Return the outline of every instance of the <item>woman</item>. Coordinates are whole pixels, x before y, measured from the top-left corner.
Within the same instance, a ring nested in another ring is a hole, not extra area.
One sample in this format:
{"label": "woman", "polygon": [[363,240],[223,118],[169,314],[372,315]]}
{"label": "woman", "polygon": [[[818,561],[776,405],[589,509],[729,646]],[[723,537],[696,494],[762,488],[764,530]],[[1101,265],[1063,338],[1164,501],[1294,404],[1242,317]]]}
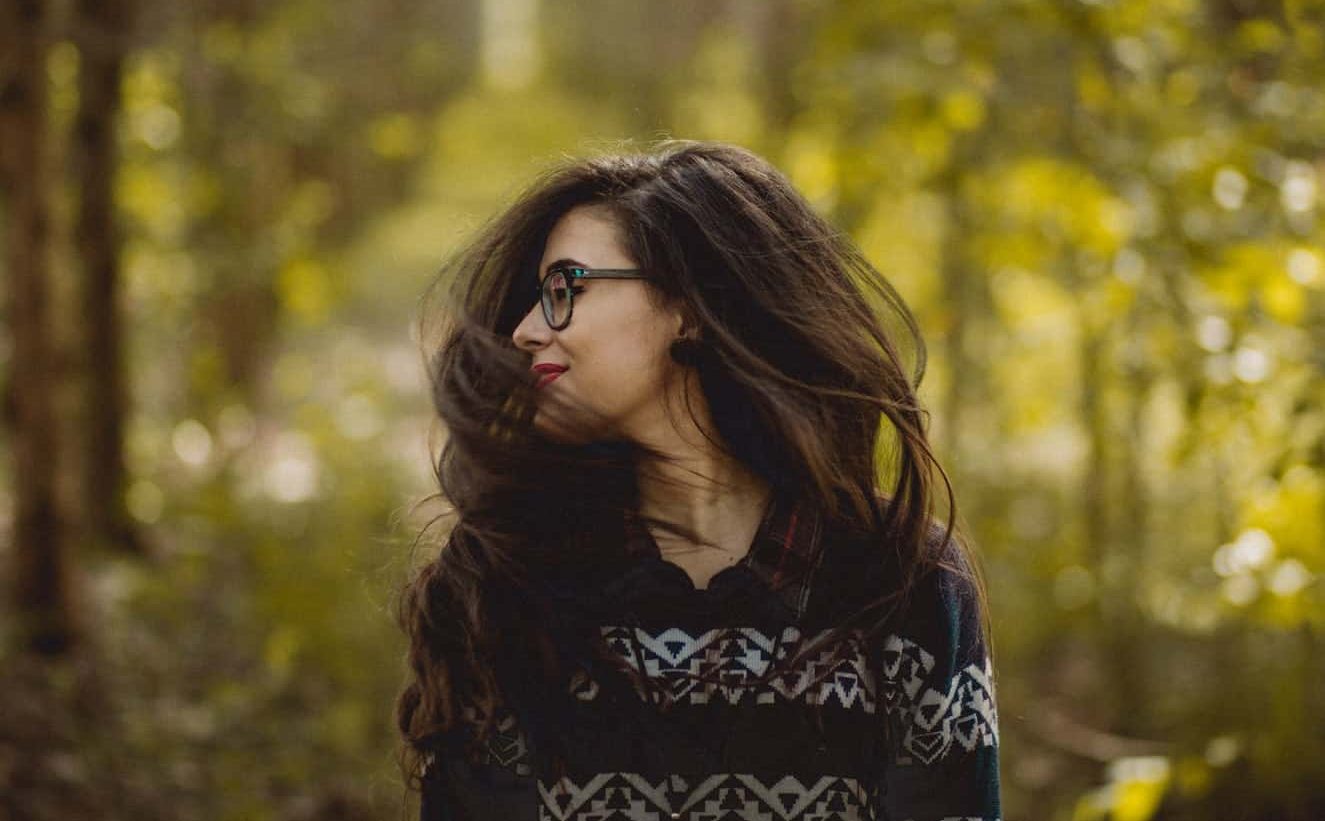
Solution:
{"label": "woman", "polygon": [[[406,588],[399,613],[409,638],[412,678],[396,705],[406,768],[426,819],[885,818],[997,818],[999,809],[997,725],[983,588],[964,541],[932,516],[931,482],[936,469],[915,392],[924,370],[924,346],[901,298],[846,237],[822,220],[774,167],[746,150],[724,144],[670,141],[647,153],[597,157],[551,170],[455,257],[438,282],[448,281],[446,325],[429,364],[435,404],[449,435],[436,468],[442,493],[455,510],[445,545]],[[914,374],[905,369],[887,317],[899,318],[916,350]],[[894,477],[889,494],[879,490],[881,467]]]}

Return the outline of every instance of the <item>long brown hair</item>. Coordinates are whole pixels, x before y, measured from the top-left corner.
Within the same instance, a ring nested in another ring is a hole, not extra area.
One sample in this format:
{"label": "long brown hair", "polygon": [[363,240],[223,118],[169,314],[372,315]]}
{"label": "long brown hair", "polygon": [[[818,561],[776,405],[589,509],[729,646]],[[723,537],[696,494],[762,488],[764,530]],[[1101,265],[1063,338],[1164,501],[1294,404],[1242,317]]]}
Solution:
{"label": "long brown hair", "polygon": [[[678,307],[699,332],[703,352],[694,362],[714,425],[713,443],[769,483],[775,494],[812,503],[842,533],[862,536],[888,570],[884,590],[830,633],[829,645],[846,648],[848,631],[863,628],[866,639],[882,629],[922,575],[941,565],[974,580],[982,622],[987,622],[983,582],[957,523],[955,500],[945,528],[936,525],[931,488],[938,474],[952,499],[951,486],[926,441],[926,414],[915,395],[925,370],[925,345],[903,299],[848,238],[820,217],[775,167],[746,149],[714,142],[666,141],[649,149],[568,161],[547,172],[448,261],[425,297],[423,340],[433,402],[448,436],[434,467],[441,494],[452,508],[443,547],[408,582],[399,601],[399,619],[408,636],[411,679],[396,703],[404,767],[413,785],[432,742],[468,722],[472,726],[471,751],[490,734],[500,705],[514,705],[536,738],[555,739],[570,677],[604,653],[593,641],[592,619],[555,603],[559,580],[590,579],[622,567],[625,520],[638,512],[637,468],[664,456],[633,442],[554,440],[534,428],[529,355],[515,347],[510,334],[535,301],[538,265],[547,236],[558,219],[574,206],[606,206],[658,304]],[[571,425],[593,425],[589,412],[540,399],[541,407]],[[697,538],[678,524],[650,519],[647,524]],[[896,477],[886,493],[880,487],[882,473]],[[913,360],[908,370],[900,343],[907,343]]]}

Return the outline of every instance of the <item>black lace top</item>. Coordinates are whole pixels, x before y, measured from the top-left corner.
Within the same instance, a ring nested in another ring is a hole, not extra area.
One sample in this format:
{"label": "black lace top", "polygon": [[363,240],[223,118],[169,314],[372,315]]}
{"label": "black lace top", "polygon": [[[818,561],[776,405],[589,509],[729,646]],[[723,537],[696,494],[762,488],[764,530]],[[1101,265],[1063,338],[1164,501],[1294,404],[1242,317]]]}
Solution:
{"label": "black lace top", "polygon": [[[570,762],[565,775],[556,776],[542,764],[531,738],[513,714],[504,715],[479,764],[467,762],[457,742],[440,746],[425,759],[421,821],[590,821],[690,819],[889,819],[919,821],[1000,818],[998,728],[992,673],[969,582],[949,570],[936,571],[922,581],[892,628],[833,660],[830,649],[802,660],[794,669],[759,683],[770,663],[829,630],[882,589],[877,582],[882,551],[835,538],[806,506],[774,502],[768,508],[749,552],[741,562],[718,572],[705,589],[696,589],[684,569],[663,559],[647,531],[633,528],[629,546],[636,559],[606,584],[566,593],[596,599],[599,630],[609,649],[656,686],[625,689],[580,673],[572,681],[575,730],[562,739]],[[693,681],[702,672],[715,683]]]}

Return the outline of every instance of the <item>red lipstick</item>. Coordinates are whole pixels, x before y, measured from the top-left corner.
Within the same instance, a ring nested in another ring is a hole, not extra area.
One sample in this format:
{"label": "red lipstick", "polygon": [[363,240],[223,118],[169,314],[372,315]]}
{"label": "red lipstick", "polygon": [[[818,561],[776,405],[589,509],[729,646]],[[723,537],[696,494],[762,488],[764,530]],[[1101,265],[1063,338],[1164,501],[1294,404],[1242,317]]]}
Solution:
{"label": "red lipstick", "polygon": [[540,363],[532,367],[531,371],[541,375],[535,387],[542,388],[557,378],[563,372],[567,370],[566,366],[557,365],[552,363]]}

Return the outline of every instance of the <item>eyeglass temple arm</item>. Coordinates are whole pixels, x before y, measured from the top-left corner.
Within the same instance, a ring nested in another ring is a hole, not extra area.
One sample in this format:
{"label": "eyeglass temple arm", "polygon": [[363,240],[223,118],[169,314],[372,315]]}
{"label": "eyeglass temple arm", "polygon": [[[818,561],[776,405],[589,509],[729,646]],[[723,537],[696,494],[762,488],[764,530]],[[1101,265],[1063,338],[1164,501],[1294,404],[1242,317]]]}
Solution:
{"label": "eyeglass temple arm", "polygon": [[569,270],[574,278],[642,278],[646,276],[644,272],[637,269],[581,269],[573,268]]}
{"label": "eyeglass temple arm", "polygon": [[[572,279],[589,278],[647,278],[645,272],[637,269],[593,269],[571,268],[565,270],[569,273]],[[541,294],[546,279],[535,286],[535,290]]]}

